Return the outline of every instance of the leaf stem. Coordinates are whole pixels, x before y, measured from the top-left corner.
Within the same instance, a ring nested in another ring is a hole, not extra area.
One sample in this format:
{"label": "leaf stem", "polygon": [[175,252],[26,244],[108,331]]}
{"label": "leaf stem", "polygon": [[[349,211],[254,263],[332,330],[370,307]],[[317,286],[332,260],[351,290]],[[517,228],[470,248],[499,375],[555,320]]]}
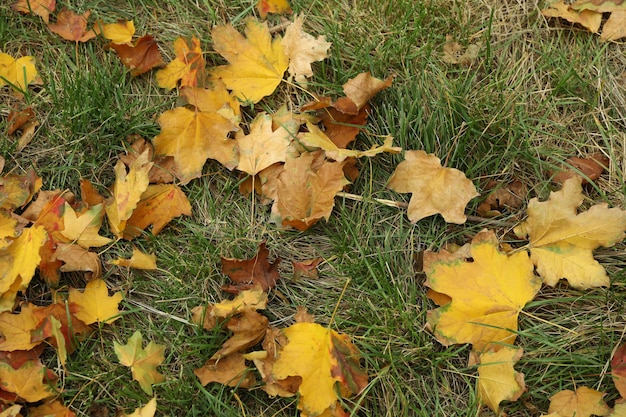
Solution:
{"label": "leaf stem", "polygon": [[328,326],[329,330],[334,321],[336,313],[337,313],[340,303],[344,295],[351,280],[349,277],[346,282],[338,299],[332,314],[329,321]]}

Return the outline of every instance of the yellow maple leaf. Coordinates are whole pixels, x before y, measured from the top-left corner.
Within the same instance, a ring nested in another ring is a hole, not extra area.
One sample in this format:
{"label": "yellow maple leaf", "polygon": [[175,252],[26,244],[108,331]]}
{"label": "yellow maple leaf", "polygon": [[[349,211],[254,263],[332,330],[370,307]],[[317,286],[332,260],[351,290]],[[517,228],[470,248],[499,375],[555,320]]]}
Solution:
{"label": "yellow maple leaf", "polygon": [[239,125],[241,112],[239,100],[227,91],[223,82],[215,81],[210,89],[206,88],[192,87],[184,87],[180,89],[180,95],[186,99],[188,103],[194,106],[199,112],[215,112],[232,121],[235,125]]}
{"label": "yellow maple leaf", "polygon": [[591,415],[602,416],[609,414],[610,409],[602,398],[604,394],[596,390],[584,386],[576,389],[576,391],[566,390],[561,391],[550,397],[549,413],[556,413],[561,417],[590,417]]}
{"label": "yellow maple leaf", "polygon": [[313,74],[311,66],[312,62],[324,60],[328,55],[328,51],[332,44],[326,41],[325,36],[319,36],[317,39],[302,30],[303,18],[299,15],[286,29],[282,42],[286,54],[289,60],[289,66],[288,68],[290,76],[295,77],[295,82],[306,82],[306,77],[311,77]]}
{"label": "yellow maple leaf", "polygon": [[145,406],[137,408],[132,414],[123,414],[124,417],[153,417],[156,411],[157,403],[156,397],[153,397]]}
{"label": "yellow maple leaf", "polygon": [[564,182],[561,191],[551,193],[548,201],[540,202],[536,197],[530,201],[527,208],[528,218],[515,229],[515,233],[522,238],[529,237],[529,246],[532,260],[546,285],[554,286],[562,278],[566,278],[571,286],[580,289],[610,285],[610,281],[604,269],[593,257],[592,251],[600,246],[609,247],[624,239],[626,228],[626,211],[618,208],[608,208],[607,204],[594,205],[587,211],[577,214],[577,208],[583,201],[581,177],[574,177]]}
{"label": "yellow maple leaf", "polygon": [[523,349],[508,345],[509,346],[501,346],[497,352],[491,351],[486,351],[480,355],[480,364],[478,368],[478,375],[477,390],[479,401],[488,406],[498,415],[499,409],[499,403],[505,400],[516,401],[525,391],[524,374],[515,371],[513,367],[523,354]]}
{"label": "yellow maple leaf", "polygon": [[231,64],[214,68],[210,75],[214,79],[221,79],[225,84],[240,100],[255,103],[273,93],[282,80],[284,74],[288,66],[288,59],[285,53],[284,48],[279,37],[273,40],[266,23],[262,23],[252,17],[246,21],[245,38],[230,24],[213,27],[212,34],[214,45],[214,49]]}
{"label": "yellow maple leaf", "polygon": [[20,368],[15,369],[9,364],[4,362],[0,362],[0,387],[5,391],[14,393],[28,402],[36,402],[54,396],[57,392],[48,384],[43,382],[46,369],[40,362],[26,361]]}
{"label": "yellow maple leaf", "polygon": [[29,350],[38,345],[41,341],[33,342],[31,338],[31,331],[36,328],[38,323],[33,314],[35,310],[41,308],[29,303],[22,307],[21,311],[17,314],[6,311],[0,314],[0,333],[2,336],[0,343],[0,350],[4,351]]}
{"label": "yellow maple leaf", "polygon": [[[20,411],[22,407],[21,405],[13,405],[3,410],[5,411],[0,412],[0,417],[22,417],[22,414],[20,414]],[[32,408],[29,408],[29,415],[31,415],[31,412]]]}
{"label": "yellow maple leaf", "polygon": [[288,343],[279,353],[272,371],[273,377],[277,380],[284,379],[290,376],[302,376],[302,382],[299,388],[300,398],[298,406],[306,415],[317,416],[329,410],[334,411],[342,408],[338,405],[338,394],[334,384],[338,383],[340,387],[339,391],[344,395],[360,393],[367,384],[367,374],[359,367],[358,362],[360,354],[347,335],[338,333],[315,323],[304,322],[295,324],[283,330],[284,335],[288,338]]}
{"label": "yellow maple leaf", "polygon": [[0,87],[8,84],[22,91],[31,83],[36,80],[38,74],[35,65],[35,58],[31,56],[26,56],[16,59],[5,53],[0,52]]}
{"label": "yellow maple leaf", "polygon": [[0,250],[7,248],[11,243],[13,238],[17,237],[19,234],[16,229],[17,225],[17,220],[11,217],[9,213],[4,211],[0,211]]}
{"label": "yellow maple leaf", "polygon": [[194,87],[203,85],[205,80],[205,68],[206,64],[200,44],[200,40],[193,35],[190,39],[181,38],[177,38],[174,43],[174,47],[176,58],[172,61],[163,69],[157,71],[156,76],[158,86],[170,90],[176,87],[179,80],[181,86],[187,86]]}
{"label": "yellow maple leaf", "polygon": [[427,315],[429,329],[443,345],[471,343],[476,351],[482,351],[488,344],[496,342],[512,344],[516,337],[518,315],[526,303],[534,298],[541,286],[541,282],[533,273],[533,266],[526,252],[518,252],[509,256],[498,251],[498,240],[492,231],[483,230],[474,237],[470,248],[473,262],[462,262],[453,255],[445,251],[438,253],[426,252],[424,256],[424,270],[427,276],[425,285],[433,290],[451,297],[450,302],[434,310],[430,310]]}
{"label": "yellow maple leaf", "polygon": [[424,218],[438,213],[442,215],[447,223],[463,224],[467,219],[464,213],[467,203],[479,194],[471,181],[467,179],[464,173],[454,168],[445,168],[441,166],[439,158],[432,154],[427,154],[423,150],[405,152],[405,160],[399,164],[389,180],[388,187],[400,193],[412,193],[408,208],[408,216],[410,221],[414,223]]}
{"label": "yellow maple leaf", "polygon": [[47,240],[47,232],[42,226],[33,226],[29,228],[23,229],[21,235],[11,241],[9,245],[0,251],[0,295],[8,291],[17,279],[21,280],[20,288],[27,288],[41,259],[39,250]]}
{"label": "yellow maple leaf", "polygon": [[126,345],[122,345],[114,341],[114,350],[121,364],[131,368],[133,379],[138,381],[143,391],[149,395],[153,395],[152,384],[160,383],[165,381],[165,376],[159,373],[156,369],[164,360],[164,356],[165,346],[150,341],[144,350],[142,347],[142,335],[140,331],[136,331],[129,339]]}
{"label": "yellow maple leaf", "polygon": [[138,248],[133,247],[132,255],[130,259],[126,259],[120,258],[113,260],[109,261],[110,264],[137,269],[148,270],[153,270],[157,269],[156,262],[156,255],[152,254],[148,254],[144,253],[137,249]]}
{"label": "yellow maple leaf", "polygon": [[63,213],[64,229],[59,232],[64,238],[74,242],[83,248],[98,247],[105,245],[113,241],[111,239],[101,236],[98,233],[101,227],[104,214],[103,205],[99,204],[89,208],[79,216],[66,201]]}
{"label": "yellow maple leaf", "polygon": [[258,288],[253,290],[245,290],[240,292],[238,296],[231,300],[225,300],[212,306],[211,315],[214,317],[220,317],[224,318],[247,309],[255,310],[260,309],[265,309],[267,304],[267,294]]}
{"label": "yellow maple leaf", "polygon": [[115,23],[105,24],[101,21],[96,22],[94,25],[94,30],[97,34],[101,32],[104,37],[115,44],[125,44],[130,43],[135,32],[134,22],[122,20]]}
{"label": "yellow maple leaf", "polygon": [[236,138],[239,149],[239,164],[236,168],[251,175],[255,175],[260,171],[275,163],[285,161],[291,142],[291,137],[290,132],[279,126],[276,130],[272,130],[272,118],[268,114],[263,112],[257,115],[250,125],[250,133]]}
{"label": "yellow maple leaf", "polygon": [[123,297],[121,292],[114,293],[111,297],[108,294],[108,290],[105,282],[101,279],[96,279],[89,282],[86,286],[84,292],[71,288],[69,292],[69,301],[72,305],[70,307],[75,317],[87,324],[98,322],[109,324],[117,320],[120,312],[118,306]]}
{"label": "yellow maple leaf", "polygon": [[234,168],[238,162],[237,145],[235,141],[227,137],[229,133],[238,129],[232,121],[215,112],[203,112],[193,111],[183,107],[178,107],[161,114],[157,122],[161,125],[161,133],[153,139],[156,154],[170,155],[174,157],[181,182],[186,183],[192,179],[201,176],[202,168],[207,159],[214,159],[230,169]]}
{"label": "yellow maple leaf", "polygon": [[153,165],[149,160],[149,150],[147,149],[130,164],[128,174],[123,161],[118,161],[115,167],[116,180],[113,187],[113,196],[106,204],[105,209],[112,231],[119,237],[121,237],[126,226],[126,222],[131,216],[141,198],[141,195],[147,190],[149,183],[149,173]]}

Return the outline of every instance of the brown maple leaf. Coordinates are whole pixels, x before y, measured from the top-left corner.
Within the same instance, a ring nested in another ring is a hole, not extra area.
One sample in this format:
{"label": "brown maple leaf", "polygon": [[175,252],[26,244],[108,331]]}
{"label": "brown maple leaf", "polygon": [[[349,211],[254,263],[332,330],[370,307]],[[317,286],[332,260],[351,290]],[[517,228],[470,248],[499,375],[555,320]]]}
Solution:
{"label": "brown maple leaf", "polygon": [[272,264],[268,260],[269,251],[266,247],[266,243],[263,242],[259,245],[257,254],[251,259],[245,260],[226,258],[222,258],[222,272],[229,276],[236,285],[226,285],[222,286],[222,290],[230,293],[237,294],[242,291],[258,287],[266,291],[274,287],[277,281],[280,277],[278,271],[279,257]]}
{"label": "brown maple leaf", "polygon": [[93,29],[87,31],[87,24],[91,11],[87,11],[81,15],[79,15],[69,10],[65,9],[58,14],[56,23],[47,25],[49,29],[60,36],[64,39],[76,42],[86,42],[97,36]]}
{"label": "brown maple leaf", "polygon": [[129,68],[132,76],[137,76],[149,71],[154,68],[166,65],[163,60],[156,41],[152,36],[146,35],[136,40],[133,45],[111,43],[109,47],[115,51],[124,65]]}

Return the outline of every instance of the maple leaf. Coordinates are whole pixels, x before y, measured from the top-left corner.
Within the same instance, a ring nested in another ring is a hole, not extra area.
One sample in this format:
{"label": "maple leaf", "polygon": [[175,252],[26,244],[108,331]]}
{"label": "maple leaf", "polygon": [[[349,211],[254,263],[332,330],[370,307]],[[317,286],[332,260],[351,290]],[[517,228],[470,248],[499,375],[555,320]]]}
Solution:
{"label": "maple leaf", "polygon": [[29,228],[23,229],[21,234],[16,238],[5,248],[0,250],[0,295],[9,290],[14,283],[19,279],[21,288],[27,288],[41,259],[39,254],[39,250],[44,244],[47,238],[47,232],[42,226],[33,226]]}
{"label": "maple leaf", "polygon": [[137,249],[138,248],[133,247],[132,255],[130,259],[117,258],[119,259],[109,261],[109,263],[114,265],[131,268],[137,269],[148,270],[153,270],[157,269],[156,262],[156,255],[152,254],[148,254],[144,253]]}
{"label": "maple leaf", "polygon": [[211,359],[205,363],[203,367],[194,370],[195,375],[197,376],[203,386],[205,386],[209,383],[214,382],[233,387],[250,388],[254,386],[256,382],[254,375],[250,372],[250,368],[246,366],[243,354],[239,353],[234,353],[221,359]]}
{"label": "maple leaf", "polygon": [[156,369],[165,360],[164,356],[165,346],[150,341],[144,350],[142,347],[142,335],[140,331],[136,331],[129,339],[126,345],[122,345],[114,341],[114,350],[121,364],[131,368],[133,379],[139,382],[141,389],[149,395],[153,395],[152,384],[157,384],[165,381],[165,376],[159,373]]}
{"label": "maple leaf", "polygon": [[442,215],[447,223],[463,224],[467,219],[464,213],[467,203],[473,198],[479,195],[473,183],[467,178],[463,172],[453,168],[443,168],[435,155],[420,151],[406,151],[404,161],[399,164],[389,180],[388,187],[400,193],[413,193],[408,208],[408,219],[414,223],[424,218],[438,213]]}
{"label": "maple leaf", "polygon": [[303,261],[292,261],[293,271],[293,279],[296,281],[303,278],[310,279],[318,279],[318,270],[317,268],[320,263],[324,261],[324,259],[320,257],[317,258],[311,259]]}
{"label": "maple leaf", "polygon": [[117,44],[114,43],[108,46],[112,49],[115,50],[123,65],[130,69],[130,73],[134,77],[149,71],[154,68],[166,65],[163,60],[156,41],[152,36],[146,35],[136,40],[133,45]]}
{"label": "maple leaf", "polygon": [[5,391],[14,393],[28,402],[36,402],[56,395],[55,390],[47,383],[43,383],[46,369],[40,362],[28,361],[22,365],[19,369],[15,369],[10,365],[0,361],[0,387]]}
{"label": "maple leaf", "polygon": [[611,13],[609,17],[602,27],[602,32],[600,36],[602,40],[607,40],[614,41],[626,36],[626,5],[623,1],[591,0],[579,0],[570,5],[572,9],[581,14],[590,11],[594,12],[601,17],[603,13]]}
{"label": "maple leaf", "polygon": [[593,33],[598,33],[599,31],[602,20],[602,14],[587,10],[581,12],[573,10],[570,4],[566,4],[565,0],[560,0],[549,5],[548,8],[541,10],[542,14],[547,17],[560,17],[572,23],[578,23]]}
{"label": "maple leaf", "polygon": [[100,279],[95,279],[87,283],[84,293],[71,287],[69,294],[70,309],[74,316],[86,324],[91,324],[97,322],[101,322],[109,325],[119,318],[120,311],[118,306],[123,297],[121,292],[117,292],[110,296],[108,294],[108,290],[105,282]]}
{"label": "maple leaf", "polygon": [[203,85],[205,81],[205,68],[206,64],[200,44],[200,40],[197,37],[193,36],[188,39],[180,37],[175,40],[174,47],[176,58],[156,73],[156,77],[158,86],[170,90],[176,87],[179,80],[181,86],[189,86],[194,87]]}
{"label": "maple leaf", "polygon": [[329,410],[333,412],[340,408],[335,384],[339,383],[341,394],[358,394],[366,387],[368,378],[366,373],[359,366],[358,362],[360,354],[347,335],[338,333],[315,323],[297,323],[283,330],[284,335],[288,338],[288,344],[282,348],[273,367],[273,377],[278,380],[293,376],[302,376],[302,382],[299,388],[300,397],[298,408],[310,416],[317,416]]}
{"label": "maple leaf", "polygon": [[59,302],[40,308],[33,309],[32,316],[37,326],[31,332],[31,342],[39,342],[49,338],[53,339],[56,346],[63,344],[65,349],[69,353],[73,352],[77,346],[77,342],[80,337],[91,333],[93,329],[74,316],[69,312],[65,303]]}
{"label": "maple leaf", "polygon": [[272,118],[266,113],[262,112],[257,115],[250,125],[250,133],[236,138],[239,149],[239,163],[236,168],[251,175],[255,175],[262,170],[277,162],[284,162],[290,149],[291,139],[290,132],[279,126],[276,130],[272,130]]}
{"label": "maple leaf", "polygon": [[94,30],[87,30],[87,24],[91,11],[87,11],[81,15],[79,15],[69,10],[65,9],[58,14],[56,24],[48,24],[49,29],[60,36],[64,39],[76,42],[86,42],[97,36]]}
{"label": "maple leaf", "polygon": [[69,241],[72,241],[84,248],[99,247],[112,242],[112,239],[101,236],[98,233],[101,226],[104,214],[103,205],[101,204],[92,207],[83,212],[79,217],[73,209],[66,201],[63,213],[64,228],[59,233]]}
{"label": "maple leaf", "polygon": [[181,97],[185,98],[189,104],[193,106],[200,112],[215,112],[221,115],[225,118],[232,121],[234,125],[239,125],[241,112],[239,100],[235,96],[228,92],[223,82],[215,80],[211,88],[187,87],[181,88],[180,93]]}
{"label": "maple leaf", "polygon": [[92,279],[98,279],[102,274],[102,266],[98,254],[94,252],[91,252],[86,249],[74,244],[61,243],[57,243],[56,248],[48,261],[54,265],[54,262],[60,261],[64,264],[58,269],[62,272],[69,272],[82,271],[87,273],[85,278]]}
{"label": "maple leaf", "polygon": [[615,41],[622,38],[626,38],[626,10],[614,10],[608,19],[604,24],[601,35],[601,39],[611,41]]}
{"label": "maple leaf", "polygon": [[251,290],[244,290],[232,300],[225,300],[212,306],[210,314],[215,317],[225,318],[248,309],[250,310],[265,309],[267,305],[267,293],[259,289],[255,289]]}
{"label": "maple leaf", "polygon": [[265,19],[268,13],[285,14],[291,14],[292,10],[289,4],[288,0],[259,0],[257,3],[256,8],[260,15],[262,19]]}
{"label": "maple leaf", "polygon": [[175,159],[178,173],[182,182],[185,183],[201,175],[203,165],[207,159],[215,159],[227,168],[232,169],[238,164],[237,142],[228,138],[228,134],[238,129],[231,120],[224,118],[221,114],[214,112],[201,112],[193,111],[183,107],[178,107],[161,114],[157,122],[161,125],[161,133],[153,139],[156,154],[172,155]]}
{"label": "maple leaf", "polygon": [[134,22],[132,21],[119,20],[117,23],[105,24],[101,21],[96,22],[94,26],[94,31],[98,34],[102,33],[103,36],[114,44],[125,44],[130,43],[135,32]]}
{"label": "maple leaf", "polygon": [[[119,155],[120,160],[128,167],[144,152],[148,151],[148,160],[154,163],[148,174],[150,184],[157,183],[157,184],[168,183],[173,183],[175,179],[176,166],[173,157],[169,156],[161,155],[155,157],[153,144],[147,141],[143,138],[137,135],[135,140],[132,142],[131,147],[127,152]],[[133,139],[130,135],[128,139]],[[82,200],[85,200],[84,195]]]}
{"label": "maple leaf", "polygon": [[609,414],[610,410],[606,403],[602,399],[604,394],[598,391],[583,386],[576,389],[576,391],[566,390],[561,391],[550,397],[549,413],[557,413],[562,417],[588,417],[592,415],[603,416]]}
{"label": "maple leaf", "polygon": [[373,97],[379,92],[391,86],[393,82],[393,75],[384,80],[372,76],[370,72],[366,72],[360,74],[346,82],[343,86],[343,90],[346,97],[338,100],[334,105],[336,109],[344,113],[353,114],[358,114],[358,111],[366,105],[372,97]]}
{"label": "maple leaf", "polygon": [[426,286],[451,298],[451,302],[427,313],[428,328],[445,347],[451,344],[472,343],[475,351],[482,351],[489,343],[496,342],[512,344],[516,337],[518,315],[526,303],[534,298],[541,286],[541,282],[533,273],[533,266],[526,252],[518,252],[509,256],[498,251],[498,240],[492,231],[483,230],[473,238],[470,248],[473,262],[461,262],[455,255],[443,250],[439,253],[425,252],[424,257],[424,271],[427,275]]}
{"label": "maple leaf", "polygon": [[30,350],[41,342],[39,341],[31,341],[31,332],[38,324],[36,319],[33,313],[40,308],[29,303],[22,307],[21,311],[17,314],[7,311],[0,314],[0,333],[3,337],[0,340],[0,351]]}
{"label": "maple leaf", "polygon": [[123,414],[124,417],[153,417],[156,412],[157,404],[156,397],[153,397],[145,406],[137,408],[132,414]]}
{"label": "maple leaf", "polygon": [[267,249],[265,241],[259,244],[257,253],[253,258],[246,260],[227,258],[222,257],[222,273],[227,274],[236,285],[230,285],[222,286],[222,290],[232,293],[238,294],[242,291],[252,289],[256,287],[261,289],[267,291],[275,286],[277,281],[280,277],[278,270],[279,257],[271,264],[268,260],[269,250]]}
{"label": "maple leaf", "polygon": [[292,158],[287,160],[282,171],[279,175],[276,187],[276,200],[272,208],[272,214],[276,222],[285,226],[290,226],[300,230],[306,230],[322,218],[328,219],[334,206],[334,197],[348,182],[343,173],[343,163],[324,161],[323,152],[303,153],[297,158]]}
{"label": "maple leaf", "polygon": [[235,352],[240,352],[259,343],[263,338],[269,325],[269,321],[266,317],[251,309],[244,309],[239,313],[229,318],[226,327],[233,334],[210,359],[215,360],[219,360],[224,357],[226,357]]}
{"label": "maple leaf", "polygon": [[608,165],[611,160],[601,153],[591,154],[588,158],[571,157],[566,160],[560,170],[552,172],[552,181],[556,183],[561,184],[568,179],[578,175],[582,175],[582,184],[586,184],[588,179],[592,181],[598,179]]}
{"label": "maple leaf", "polygon": [[45,23],[49,23],[49,17],[50,13],[54,12],[56,5],[56,0],[17,0],[12,6],[12,10],[22,13],[27,14],[31,13],[40,16]]}
{"label": "maple leaf", "polygon": [[3,209],[13,210],[26,205],[37,191],[42,187],[42,179],[36,175],[35,171],[31,168],[23,175],[7,175],[0,178],[0,210]]}
{"label": "maple leaf", "polygon": [[302,16],[297,16],[291,24],[287,28],[284,36],[282,40],[282,45],[289,60],[289,65],[288,70],[291,77],[295,77],[295,81],[301,83],[306,82],[306,78],[313,75],[311,64],[313,62],[323,60],[328,57],[328,51],[332,44],[326,41],[325,36],[319,36],[317,39],[302,30],[303,20]]}
{"label": "maple leaf", "polygon": [[148,159],[148,151],[146,150],[130,165],[128,174],[123,161],[118,161],[115,167],[116,180],[112,192],[112,197],[107,203],[105,210],[112,230],[118,237],[122,235],[127,221],[131,216],[141,198],[141,196],[148,187],[149,183],[149,172],[153,165]]}
{"label": "maple leaf", "polygon": [[35,67],[35,58],[31,56],[26,56],[16,59],[5,53],[0,52],[0,87],[8,84],[17,89],[24,91],[26,87],[37,79],[38,73]]}
{"label": "maple leaf", "polygon": [[37,407],[29,407],[29,417],[76,417],[76,414],[63,405],[60,401],[56,400],[51,402],[46,403]]}
{"label": "maple leaf", "polygon": [[152,234],[156,236],[171,220],[182,215],[191,216],[191,206],[186,196],[178,186],[173,184],[161,184],[157,185],[149,185],[145,192],[141,196],[141,198],[131,216],[128,220],[124,232],[124,238],[129,239],[140,235],[148,226],[152,225]]}
{"label": "maple leaf", "polygon": [[626,397],[626,344],[621,344],[615,351],[611,360],[611,374],[613,378],[614,385],[615,385],[622,398]]}
{"label": "maple leaf", "polygon": [[370,105],[365,105],[355,114],[345,114],[334,108],[330,107],[319,111],[318,114],[325,128],[324,132],[332,142],[340,148],[345,148],[356,139],[356,137],[361,130],[365,126],[370,109]]}
{"label": "maple leaf", "polygon": [[19,130],[21,133],[16,148],[16,152],[19,152],[25,148],[30,142],[34,136],[36,127],[39,126],[39,122],[36,118],[35,113],[30,105],[28,107],[20,111],[13,110],[9,113],[8,120],[9,125],[7,130],[7,134],[11,135]]}
{"label": "maple leaf", "polygon": [[242,101],[256,103],[266,96],[272,94],[282,80],[283,75],[288,66],[288,58],[285,53],[284,48],[279,38],[273,40],[266,23],[262,23],[253,18],[246,20],[245,38],[230,24],[214,27],[212,31],[213,48],[231,64],[214,68],[211,73],[212,79],[221,79],[230,90]]}
{"label": "maple leaf", "polygon": [[524,374],[517,372],[513,369],[513,365],[520,359],[523,354],[523,349],[510,346],[502,346],[497,352],[491,351],[486,351],[480,355],[480,364],[478,368],[478,378],[477,387],[478,397],[481,403],[487,405],[498,415],[500,402],[505,400],[514,401],[518,399],[525,391]]}
{"label": "maple leaf", "polygon": [[516,235],[523,238],[528,235],[531,258],[544,282],[553,287],[562,278],[566,278],[572,287],[581,289],[610,285],[610,281],[604,269],[593,257],[592,250],[602,246],[608,247],[624,239],[626,228],[626,211],[618,208],[608,208],[607,204],[594,205],[585,212],[577,214],[577,208],[583,200],[580,176],[566,180],[560,191],[551,193],[548,201],[540,202],[536,197],[530,201],[527,209],[528,219],[515,228]]}

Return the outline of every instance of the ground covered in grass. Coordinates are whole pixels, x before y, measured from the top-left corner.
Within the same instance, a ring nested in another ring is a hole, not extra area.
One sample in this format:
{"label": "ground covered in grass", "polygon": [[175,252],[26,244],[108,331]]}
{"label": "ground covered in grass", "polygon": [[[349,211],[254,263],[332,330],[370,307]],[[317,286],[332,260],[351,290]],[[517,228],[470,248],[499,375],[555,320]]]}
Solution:
{"label": "ground covered in grass", "polygon": [[[146,339],[167,345],[165,365],[160,368],[168,379],[155,387],[160,413],[173,416],[296,416],[296,399],[270,398],[261,390],[238,390],[217,384],[201,385],[194,374],[229,336],[221,332],[208,332],[190,323],[191,308],[228,297],[219,288],[228,280],[220,271],[220,257],[251,258],[264,240],[273,258],[281,257],[281,279],[270,295],[272,324],[291,323],[297,306],[303,305],[322,323],[353,336],[371,380],[362,395],[346,401],[345,408],[355,416],[480,415],[475,389],[476,369],[467,365],[467,346],[442,347],[425,329],[426,312],[435,306],[426,296],[418,263],[420,252],[468,242],[474,234],[485,227],[494,228],[503,241],[515,240],[512,229],[525,216],[522,209],[488,220],[476,216],[463,226],[447,224],[437,215],[411,225],[403,210],[376,203],[374,198],[408,202],[408,197],[386,189],[386,182],[403,156],[385,154],[364,162],[350,192],[363,197],[363,201],[337,197],[332,217],[304,232],[282,230],[269,222],[269,209],[238,192],[239,177],[216,163],[207,163],[203,176],[183,187],[193,207],[193,216],[177,219],[157,236],[146,235],[132,243],[157,255],[159,271],[142,273],[105,265],[105,278],[112,289],[125,291],[123,315],[114,325],[103,327],[71,355],[64,370],[50,362],[63,378],[63,400],[79,415],[94,415],[95,408],[130,412],[150,399],[136,383],[129,383],[128,369],[119,365],[112,348],[113,341],[124,342],[139,328]],[[463,170],[481,192],[489,180],[524,182],[529,189],[527,197],[545,198],[554,187],[549,172],[571,156],[585,156],[599,152],[610,158],[610,167],[597,181],[585,187],[586,205],[604,202],[624,209],[626,147],[626,45],[601,42],[597,36],[566,24],[546,21],[539,12],[544,5],[523,1],[441,1],[293,1],[293,10],[305,17],[305,30],[333,42],[329,58],[314,65],[314,75],[308,89],[324,95],[340,94],[342,84],[365,70],[382,79],[395,74],[394,84],[374,98],[367,129],[359,137],[357,148],[368,149],[382,135],[393,135],[396,146],[435,153],[448,166]],[[80,178],[86,178],[103,190],[114,181],[113,166],[133,133],[149,139],[159,134],[158,115],[176,105],[177,93],[158,89],[151,73],[132,79],[113,52],[103,50],[103,38],[75,46],[50,33],[39,18],[16,14],[7,3],[0,6],[1,51],[13,56],[34,55],[43,84],[29,89],[21,100],[34,106],[41,124],[29,146],[17,153],[15,141],[7,136],[0,140],[0,153],[6,160],[5,171],[23,172],[33,165],[43,180],[43,189],[67,189],[78,194]],[[595,253],[613,281],[610,289],[573,290],[565,284],[543,290],[521,316],[518,342],[526,353],[515,368],[524,373],[528,390],[517,403],[502,404],[508,415],[532,416],[547,412],[551,394],[584,385],[605,392],[609,404],[619,397],[607,372],[612,352],[625,333],[626,276],[622,270],[626,249],[623,243]],[[210,51],[212,26],[229,22],[240,28],[243,18],[255,12],[253,1],[219,0],[59,1],[56,10],[66,7],[106,20],[133,19],[138,33],[155,35],[167,60],[174,58],[170,43],[179,36],[198,35],[204,50]],[[447,34],[464,46],[479,45],[479,56],[468,65],[447,64],[441,58]],[[279,92],[255,107],[273,112],[286,100],[295,110],[311,97],[284,84]],[[291,261],[323,257],[316,280],[291,280]],[[9,109],[18,101],[7,87],[1,90],[0,131],[5,132]],[[119,243],[100,255],[105,260],[129,255],[131,244]],[[26,297],[45,297],[47,289],[37,284]],[[80,275],[66,274],[66,283],[82,288]],[[216,53],[205,56],[210,65],[224,63]],[[473,216],[481,198],[471,202],[466,212]]]}

